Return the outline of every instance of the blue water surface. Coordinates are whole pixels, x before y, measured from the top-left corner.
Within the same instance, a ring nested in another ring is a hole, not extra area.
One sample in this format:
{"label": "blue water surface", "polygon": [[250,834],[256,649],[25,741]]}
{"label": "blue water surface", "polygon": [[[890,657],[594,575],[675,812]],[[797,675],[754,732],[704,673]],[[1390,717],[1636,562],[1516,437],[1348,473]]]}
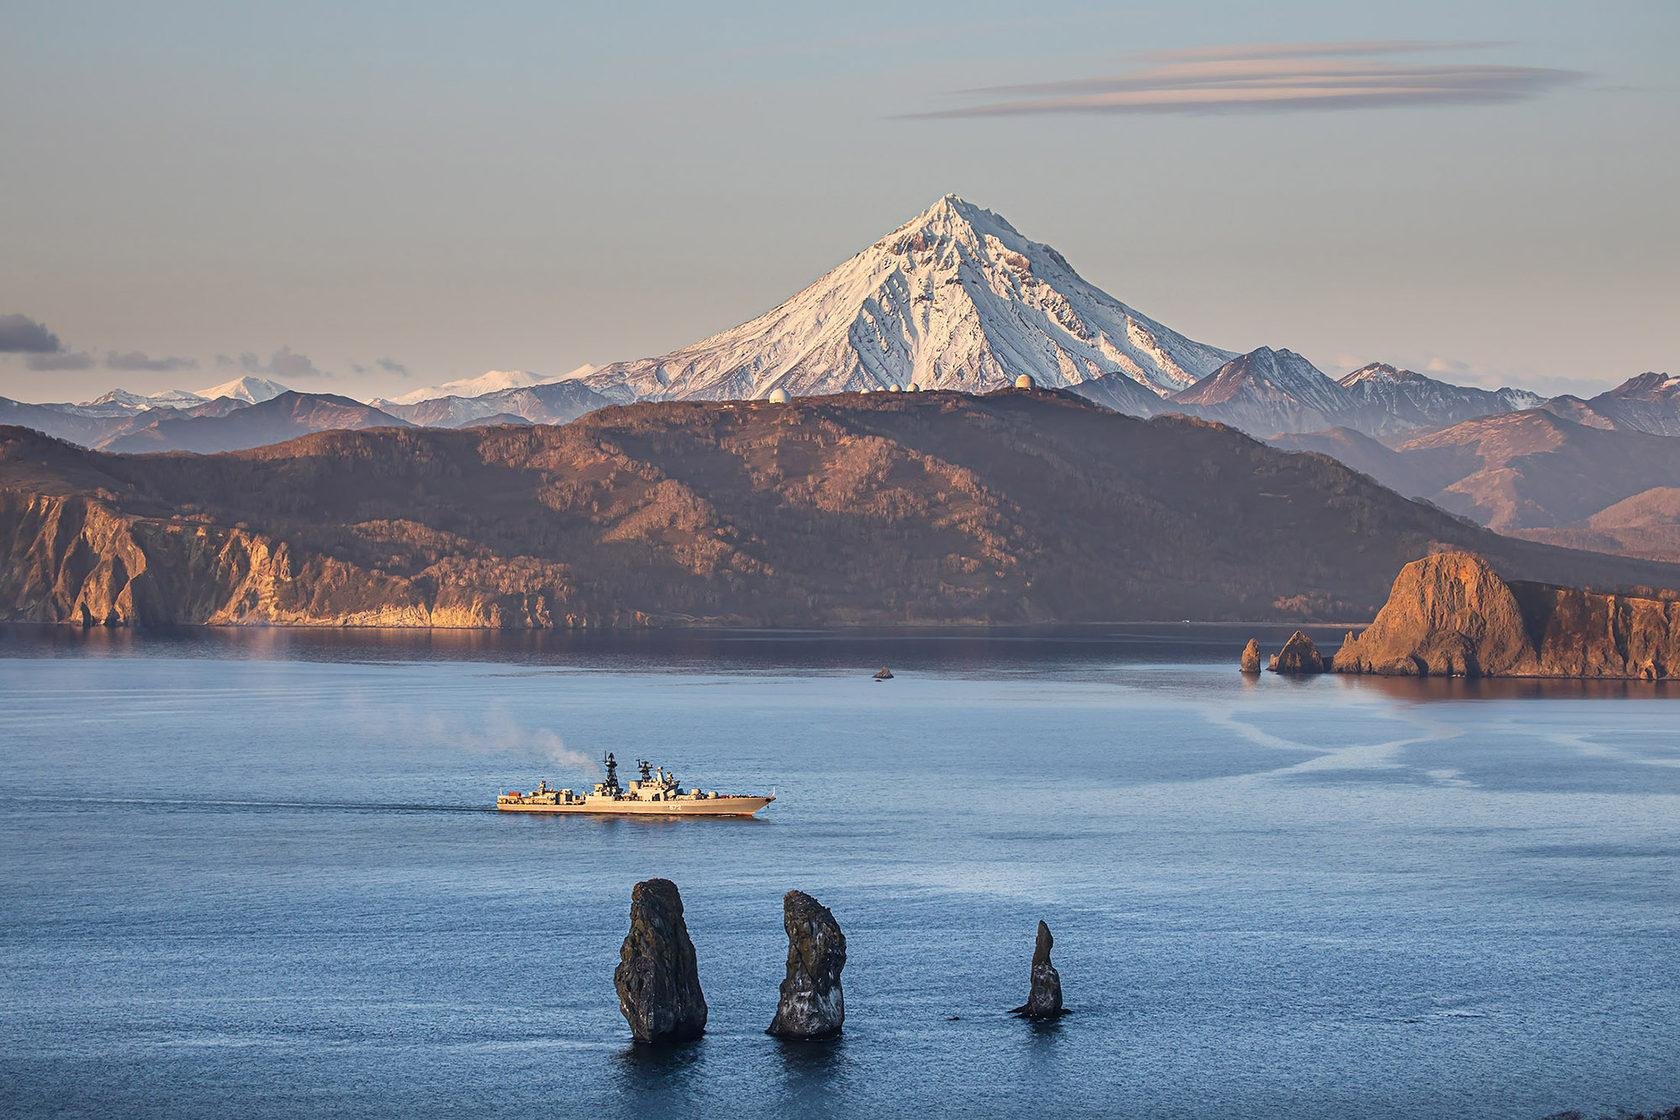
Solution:
{"label": "blue water surface", "polygon": [[[8,1115],[161,1117],[718,1116],[1540,1117],[1561,1109],[1648,1108],[1680,1101],[1680,688],[1645,684],[1244,679],[1233,666],[1246,630],[1105,627],[1058,631],[600,636],[206,631],[148,635],[0,627],[0,1111]],[[704,1040],[669,1052],[632,1047],[611,986],[633,882],[657,874],[680,884],[712,1014]],[[591,761],[607,750],[671,765],[687,785],[778,794],[761,820],[671,821],[509,817],[489,810],[500,788],[593,782]],[[831,1045],[790,1046],[766,1037],[786,952],[780,896],[796,887],[830,905],[848,936],[845,1036]],[[1025,997],[1034,926],[1047,920],[1072,1016],[1036,1029],[1005,1014]]]}

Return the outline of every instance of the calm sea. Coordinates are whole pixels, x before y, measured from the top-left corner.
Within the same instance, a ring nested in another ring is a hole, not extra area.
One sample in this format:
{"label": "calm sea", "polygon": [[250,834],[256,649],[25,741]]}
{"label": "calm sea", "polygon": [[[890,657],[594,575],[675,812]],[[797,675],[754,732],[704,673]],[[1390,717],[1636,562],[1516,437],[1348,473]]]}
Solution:
{"label": "calm sea", "polygon": [[[1338,678],[1245,680],[1234,669],[1244,630],[1112,627],[1042,633],[693,634],[642,638],[211,631],[168,636],[0,628],[0,1114],[143,1117],[720,1116],[1538,1117],[1561,1110],[1680,1104],[1680,689],[1649,685],[1427,684]],[[664,1054],[631,1048],[611,984],[633,882],[657,874],[680,884],[712,1014],[704,1041]],[[589,761],[608,751],[669,764],[687,784],[779,794],[761,821],[671,821],[503,817],[488,809],[500,788],[595,781]],[[788,1046],[766,1037],[785,954],[779,899],[796,887],[830,905],[848,935],[845,1037],[830,1046]],[[1049,922],[1072,1016],[1037,1030],[1004,1013],[1025,998],[1034,925]]]}

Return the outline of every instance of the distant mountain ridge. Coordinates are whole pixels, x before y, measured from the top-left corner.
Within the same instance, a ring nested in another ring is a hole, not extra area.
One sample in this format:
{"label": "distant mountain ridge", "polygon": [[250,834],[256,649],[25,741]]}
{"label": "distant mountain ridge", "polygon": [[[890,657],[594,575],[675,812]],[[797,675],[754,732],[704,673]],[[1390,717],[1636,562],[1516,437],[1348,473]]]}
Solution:
{"label": "distant mountain ridge", "polygon": [[196,414],[182,414],[169,410],[147,424],[107,440],[102,449],[115,452],[184,451],[207,453],[240,450],[277,443],[315,432],[331,430],[357,430],[373,427],[409,427],[408,422],[350,398],[326,394],[304,394],[289,390],[263,402],[229,410],[208,409]]}
{"label": "distant mountain ridge", "polygon": [[471,399],[506,390],[530,387],[585,376],[595,371],[595,366],[587,364],[564,374],[554,375],[524,370],[490,370],[474,377],[459,379],[410,391],[392,398],[373,398],[368,403],[388,411],[394,406],[414,405],[428,401],[451,397]]}
{"label": "distant mountain ridge", "polygon": [[566,422],[614,402],[579,381],[560,380],[508,388],[471,397],[449,396],[406,404],[383,402],[382,410],[417,425],[452,428],[482,422],[493,416],[508,416],[527,423],[557,424]]}
{"label": "distant mountain ridge", "polygon": [[1587,400],[1567,394],[1547,401],[1542,405],[1546,410],[1588,426],[1636,431],[1665,436],[1680,436],[1680,377],[1664,373],[1646,372]]}
{"label": "distant mountain ridge", "polygon": [[[595,407],[641,399],[760,399],[775,391],[802,396],[885,389],[989,391],[1027,374],[1042,387],[1065,387],[1126,415],[1145,417],[1176,412],[1229,424],[1260,438],[1344,428],[1392,444],[1469,420],[1539,407],[1589,427],[1680,437],[1680,377],[1648,372],[1590,399],[1568,396],[1546,400],[1523,389],[1458,386],[1386,363],[1373,363],[1335,380],[1293,350],[1263,346],[1238,354],[1192,340],[1120,302],[1080,276],[1057,249],[1028,239],[999,214],[948,194],[774,308],[743,324],[660,356],[549,375],[525,370],[496,370],[367,402],[386,415],[429,426],[483,424],[498,416],[518,423],[563,423]],[[248,376],[194,392],[171,390],[147,395],[116,389],[86,404],[28,404],[0,399],[0,417],[93,447],[163,426],[136,416],[160,408],[188,413],[217,398],[259,404],[287,390],[275,381]]]}
{"label": "distant mountain ridge", "polygon": [[1345,427],[1276,437],[1271,442],[1282,449],[1325,453],[1405,495],[1420,497],[1503,532],[1567,546],[1666,560],[1680,558],[1680,439],[1637,431],[1585,425],[1543,408],[1481,417],[1440,430],[1422,433],[1390,447]]}

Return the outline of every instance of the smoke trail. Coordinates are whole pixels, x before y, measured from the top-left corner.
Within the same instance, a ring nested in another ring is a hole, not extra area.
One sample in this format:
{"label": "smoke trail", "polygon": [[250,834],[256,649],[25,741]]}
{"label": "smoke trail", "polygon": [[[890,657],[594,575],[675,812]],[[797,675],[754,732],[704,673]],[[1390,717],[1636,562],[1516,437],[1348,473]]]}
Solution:
{"label": "smoke trail", "polygon": [[587,752],[568,746],[560,734],[549,728],[531,726],[518,720],[500,705],[488,709],[481,718],[473,719],[461,713],[401,713],[394,716],[382,715],[380,721],[393,735],[412,743],[475,753],[521,756],[527,759],[538,758],[564,770],[593,771],[599,767],[599,759]]}

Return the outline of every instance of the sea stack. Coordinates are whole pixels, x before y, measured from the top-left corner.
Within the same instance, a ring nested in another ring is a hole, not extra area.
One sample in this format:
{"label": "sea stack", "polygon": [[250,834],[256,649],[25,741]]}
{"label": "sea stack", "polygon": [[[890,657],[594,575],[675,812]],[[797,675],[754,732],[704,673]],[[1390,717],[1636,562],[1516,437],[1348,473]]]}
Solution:
{"label": "sea stack", "polygon": [[700,986],[695,949],[687,931],[679,891],[672,881],[655,878],[638,883],[633,887],[629,928],[614,977],[621,1010],[637,1043],[682,1042],[702,1035],[709,1012]]}
{"label": "sea stack", "polygon": [[1240,664],[1240,671],[1245,674],[1258,674],[1261,670],[1261,653],[1258,639],[1250,638],[1242,652]]}
{"label": "sea stack", "polygon": [[1059,975],[1051,961],[1052,935],[1046,922],[1039,920],[1031,969],[1031,982],[1029,996],[1025,1004],[1013,1009],[1011,1013],[1030,1020],[1041,1021],[1053,1019],[1065,1013]]}
{"label": "sea stack", "polygon": [[846,958],[846,940],[831,911],[803,892],[793,890],[784,895],[784,924],[789,942],[785,978],[781,985],[777,1011],[766,1033],[788,1040],[812,1040],[830,1038],[840,1033],[845,1018],[841,974]]}
{"label": "sea stack", "polygon": [[1327,668],[1324,659],[1309,636],[1298,630],[1291,635],[1280,652],[1272,657],[1268,665],[1268,670],[1284,674],[1313,674],[1326,672]]}

